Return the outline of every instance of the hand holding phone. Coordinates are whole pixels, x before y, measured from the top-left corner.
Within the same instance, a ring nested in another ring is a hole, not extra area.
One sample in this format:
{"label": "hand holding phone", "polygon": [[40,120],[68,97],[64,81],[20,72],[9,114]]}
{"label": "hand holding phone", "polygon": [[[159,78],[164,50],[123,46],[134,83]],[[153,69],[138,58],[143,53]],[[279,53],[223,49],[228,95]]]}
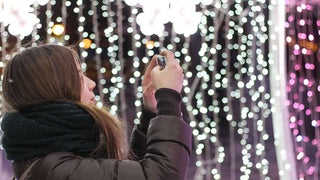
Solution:
{"label": "hand holding phone", "polygon": [[167,61],[165,57],[163,56],[158,55],[157,58],[156,63],[157,61],[157,65],[163,67],[161,68],[165,68],[166,64],[166,60]]}
{"label": "hand holding phone", "polygon": [[153,63],[151,67],[153,67],[152,71],[150,73],[152,84],[155,90],[157,90],[161,88],[167,88],[175,90],[180,93],[183,85],[183,76],[184,78],[183,70],[179,63],[179,61],[175,59],[174,54],[173,52],[166,50],[164,50],[160,52],[160,57],[159,55],[155,55]]}

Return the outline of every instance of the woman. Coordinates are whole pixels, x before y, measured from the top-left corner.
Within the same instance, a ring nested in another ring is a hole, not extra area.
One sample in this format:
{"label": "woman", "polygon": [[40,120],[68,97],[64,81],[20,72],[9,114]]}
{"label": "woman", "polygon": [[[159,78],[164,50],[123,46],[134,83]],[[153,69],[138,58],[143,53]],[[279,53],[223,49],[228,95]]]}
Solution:
{"label": "woman", "polygon": [[[144,105],[140,122],[133,130],[129,151],[126,150],[125,135],[120,121],[113,117],[105,110],[95,107],[93,88],[97,85],[82,73],[79,58],[73,50],[59,45],[44,45],[24,50],[16,55],[6,65],[3,78],[3,97],[9,108],[14,110],[5,114],[1,126],[3,133],[2,142],[7,158],[13,161],[13,168],[16,178],[34,180],[55,180],[66,179],[71,180],[100,179],[125,180],[129,179],[142,180],[148,179],[153,180],[163,179],[168,180],[177,180],[185,178],[190,154],[191,134],[190,128],[181,118],[181,93],[183,77],[182,70],[172,53],[166,50],[160,53],[167,58],[167,66],[163,69],[156,65],[156,57],[152,58],[146,70],[142,84]],[[128,151],[135,155],[128,159]]]}

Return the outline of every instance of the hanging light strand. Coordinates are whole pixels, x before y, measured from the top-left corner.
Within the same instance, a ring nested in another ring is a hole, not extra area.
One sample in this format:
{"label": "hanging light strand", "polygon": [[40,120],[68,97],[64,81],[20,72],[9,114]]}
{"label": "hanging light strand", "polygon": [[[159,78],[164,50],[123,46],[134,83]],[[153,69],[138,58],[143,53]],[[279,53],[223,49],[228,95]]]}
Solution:
{"label": "hanging light strand", "polygon": [[68,14],[67,13],[67,8],[66,4],[67,0],[62,0],[61,13],[61,20],[63,29],[63,33],[61,35],[63,44],[65,44],[65,42],[67,42],[69,38],[69,35],[66,35],[66,31],[65,30],[67,26],[67,18]]}
{"label": "hanging light strand", "polygon": [[[77,14],[78,21],[78,25],[77,32],[80,40],[81,38],[82,42],[84,38],[87,38],[88,34],[87,32],[84,32],[84,26],[85,18],[83,14],[83,4],[82,0],[77,0],[76,3],[77,6],[72,10]],[[91,45],[86,46],[84,43],[80,43],[79,46],[79,50],[80,58],[82,62],[82,68],[83,68],[85,72],[87,68],[87,64],[85,63],[85,59],[87,56],[87,52],[84,51],[85,48],[89,48],[90,46]]]}
{"label": "hanging light strand", "polygon": [[90,39],[94,39],[94,44],[91,45],[92,47],[95,51],[94,59],[96,71],[97,73],[98,83],[97,83],[99,95],[100,97],[98,98],[102,100],[101,103],[104,104],[104,99],[103,86],[105,84],[105,80],[102,74],[102,68],[101,57],[102,49],[100,46],[100,35],[99,28],[97,7],[99,6],[99,1],[95,0],[91,0],[91,11],[89,11],[90,14],[88,15],[92,16],[92,26],[93,34],[89,35]]}
{"label": "hanging light strand", "polygon": [[116,97],[119,92],[119,91],[115,86],[117,72],[118,74],[117,66],[120,66],[119,62],[115,59],[117,59],[117,53],[118,47],[116,43],[116,41],[118,38],[115,31],[116,27],[116,24],[115,19],[116,15],[115,11],[112,10],[111,7],[114,6],[114,0],[104,0],[103,3],[106,7],[106,9],[102,12],[107,15],[105,16],[107,17],[108,27],[104,29],[104,36],[107,38],[108,42],[107,54],[109,62],[111,65],[111,71],[110,84],[108,87],[108,89],[104,89],[105,94],[107,94],[108,92],[109,97],[108,101],[112,104],[111,107],[111,112],[115,114],[118,110],[117,106]]}
{"label": "hanging light strand", "polygon": [[318,180],[319,174],[318,170],[319,168],[319,141],[319,110],[317,110],[319,106],[318,98],[316,96],[318,90],[319,93],[319,84],[316,79],[318,79],[317,72],[319,62],[315,60],[315,57],[319,56],[317,39],[319,39],[319,19],[320,15],[314,17],[314,11],[320,8],[318,5],[305,3],[301,2],[291,7],[287,14],[287,35],[286,39],[288,47],[288,54],[290,54],[288,62],[288,83],[287,87],[288,97],[288,106],[290,113],[290,126],[295,147],[295,152],[298,168],[298,177],[301,179],[307,179],[312,177]]}
{"label": "hanging light strand", "polygon": [[121,117],[126,120],[127,119],[126,110],[127,106],[126,105],[126,97],[125,90],[124,85],[125,87],[126,79],[124,70],[125,63],[124,58],[123,45],[124,41],[123,34],[123,9],[122,0],[117,0],[117,23],[118,29],[117,27],[118,41],[118,58],[119,66],[118,66],[120,69],[118,71],[117,83],[117,87],[120,91],[120,97],[118,101],[119,101],[120,108],[119,110],[121,114]]}
{"label": "hanging light strand", "polygon": [[[40,38],[38,34],[38,29],[41,28],[42,25],[40,23],[35,23],[37,24],[33,26],[33,30],[31,34],[31,42],[32,44],[30,45],[34,46],[37,46],[37,42]],[[32,6],[33,12],[36,16],[37,18],[38,16],[39,15],[39,11],[40,7],[36,1]],[[40,22],[40,20],[38,17],[37,19],[38,22]]]}
{"label": "hanging light strand", "polygon": [[140,120],[139,119],[141,115],[142,103],[141,98],[142,100],[142,87],[139,85],[141,74],[140,70],[139,72],[140,62],[140,58],[138,55],[138,49],[141,45],[141,44],[136,37],[138,34],[136,20],[136,14],[138,13],[138,9],[135,7],[130,7],[131,15],[128,20],[129,22],[131,27],[127,28],[127,32],[131,34],[131,49],[129,50],[127,55],[128,55],[131,60],[132,57],[133,61],[133,65],[132,63],[133,69],[132,68],[133,73],[133,77],[131,77],[129,81],[133,86],[134,90],[134,94],[136,94],[134,102],[135,106],[135,111],[139,113],[135,118],[133,121],[134,124],[139,124]]}
{"label": "hanging light strand", "polygon": [[47,36],[46,41],[46,43],[50,43],[54,41],[54,39],[53,41],[51,37],[52,31],[52,26],[55,24],[51,21],[52,15],[53,17],[52,4],[56,3],[55,2],[55,0],[51,0],[53,1],[49,1],[46,6],[46,13],[45,11],[46,19],[46,26],[45,28],[47,33],[46,38]]}

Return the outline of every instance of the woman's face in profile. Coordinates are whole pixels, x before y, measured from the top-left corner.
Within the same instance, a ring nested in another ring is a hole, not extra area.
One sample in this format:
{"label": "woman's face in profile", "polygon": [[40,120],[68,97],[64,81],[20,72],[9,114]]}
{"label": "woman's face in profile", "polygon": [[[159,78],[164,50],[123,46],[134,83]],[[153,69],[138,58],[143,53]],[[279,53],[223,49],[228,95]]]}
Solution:
{"label": "woman's face in profile", "polygon": [[81,97],[80,101],[85,104],[90,105],[95,105],[96,101],[95,100],[95,95],[93,91],[96,85],[96,83],[83,74],[83,72],[79,63],[80,62],[76,62],[77,68],[80,76],[81,82]]}

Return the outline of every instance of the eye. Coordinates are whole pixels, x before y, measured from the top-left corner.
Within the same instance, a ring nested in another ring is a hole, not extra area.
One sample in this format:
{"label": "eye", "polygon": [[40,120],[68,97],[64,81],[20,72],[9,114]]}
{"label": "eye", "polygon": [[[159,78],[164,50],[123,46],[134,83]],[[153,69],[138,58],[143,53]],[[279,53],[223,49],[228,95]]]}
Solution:
{"label": "eye", "polygon": [[82,84],[84,80],[84,75],[82,71],[83,70],[78,70],[78,73],[80,77],[81,81]]}

